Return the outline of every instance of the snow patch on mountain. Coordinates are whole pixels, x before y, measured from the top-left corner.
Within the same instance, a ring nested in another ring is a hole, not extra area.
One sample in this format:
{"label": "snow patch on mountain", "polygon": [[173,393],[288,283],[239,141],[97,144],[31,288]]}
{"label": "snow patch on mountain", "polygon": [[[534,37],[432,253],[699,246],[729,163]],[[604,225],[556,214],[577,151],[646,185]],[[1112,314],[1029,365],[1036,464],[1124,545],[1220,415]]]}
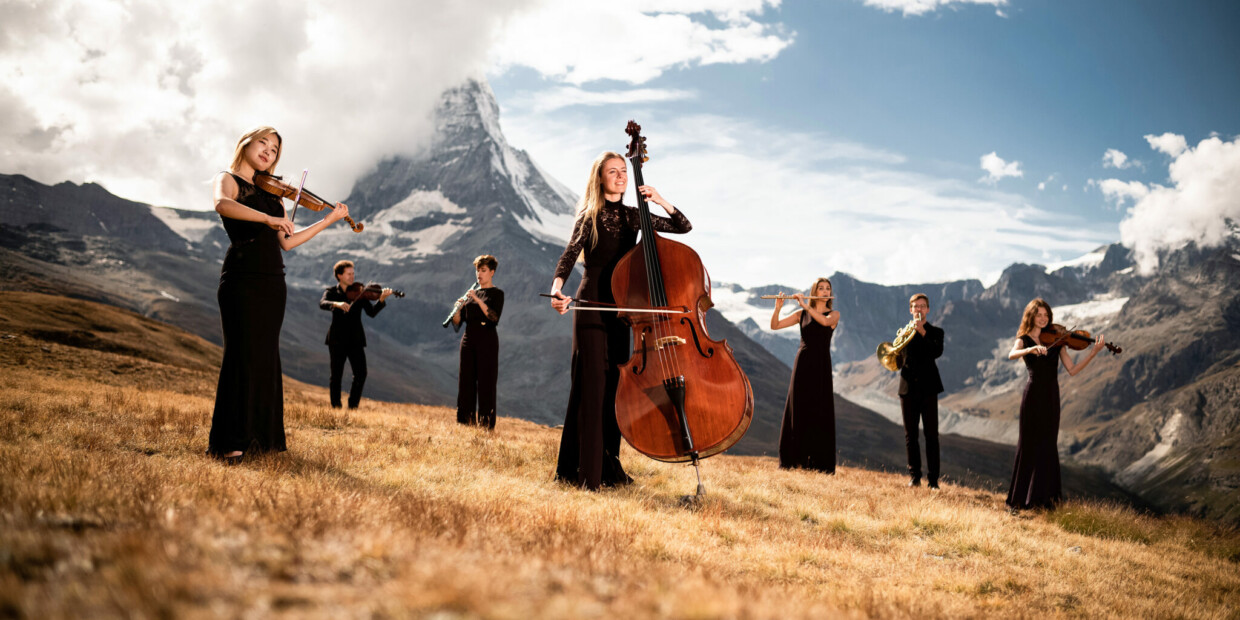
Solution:
{"label": "snow patch on mountain", "polygon": [[1064,268],[1078,268],[1084,271],[1088,271],[1098,267],[1105,259],[1107,247],[1103,247],[1079,257],[1069,260],[1045,265],[1046,273],[1052,273]]}
{"label": "snow patch on mountain", "polygon": [[376,221],[409,221],[433,213],[465,214],[466,212],[464,208],[454,203],[439,191],[414,190],[405,198],[393,205],[376,216]]}
{"label": "snow patch on mountain", "polygon": [[1129,298],[1104,294],[1082,303],[1067,305],[1062,305],[1054,309],[1055,321],[1070,328],[1079,327],[1095,332],[1101,328],[1108,326],[1118,315]]}
{"label": "snow patch on mountain", "polygon": [[465,208],[456,204],[439,191],[416,190],[394,205],[375,214],[373,218],[365,222],[364,238],[343,226],[334,226],[318,236],[313,252],[317,254],[348,253],[365,256],[382,264],[393,264],[405,261],[416,262],[430,256],[441,254],[448,241],[458,234],[470,230],[474,218],[465,216]]}
{"label": "snow patch on mountain", "polygon": [[201,244],[212,229],[220,226],[218,217],[213,213],[207,215],[203,212],[194,212],[164,207],[157,207],[151,206],[150,210],[153,215],[159,219],[174,232],[192,244]]}

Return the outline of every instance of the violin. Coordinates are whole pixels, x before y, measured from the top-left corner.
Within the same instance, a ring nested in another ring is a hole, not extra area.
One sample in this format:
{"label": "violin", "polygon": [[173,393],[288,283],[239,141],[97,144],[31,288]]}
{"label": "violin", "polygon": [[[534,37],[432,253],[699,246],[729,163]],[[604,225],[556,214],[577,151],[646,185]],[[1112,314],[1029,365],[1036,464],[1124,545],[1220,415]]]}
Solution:
{"label": "violin", "polygon": [[[283,181],[281,176],[277,176],[266,172],[255,172],[253,181],[256,187],[281,198],[297,199],[294,209],[299,205],[314,211],[321,211],[326,208],[331,209],[335,208],[333,204],[321,198],[304,188],[300,190]],[[349,216],[344,216],[345,220],[355,233],[360,233],[364,228],[363,224],[354,222]]]}
{"label": "violin", "polygon": [[[1072,350],[1082,350],[1094,344],[1097,340],[1090,336],[1090,332],[1083,330],[1069,330],[1058,324],[1053,324],[1041,330],[1039,337],[1039,344],[1048,348],[1062,344]],[[1107,341],[1104,346],[1113,354],[1119,355],[1124,349]]]}
{"label": "violin", "polygon": [[[711,340],[704,326],[706,312],[714,305],[710,297],[710,279],[697,253],[687,245],[657,236],[644,194],[636,193],[641,227],[641,240],[616,263],[611,282],[619,317],[632,328],[633,350],[631,358],[621,366],[615,402],[616,418],[621,434],[634,449],[653,459],[668,462],[692,462],[697,469],[699,459],[724,451],[739,441],[749,427],[753,414],[753,394],[749,381],[726,342]],[[637,187],[644,185],[641,164],[647,160],[645,142],[636,123],[630,120],[625,131],[632,138],[626,157],[631,162]],[[704,495],[699,472],[698,496]]]}
{"label": "violin", "polygon": [[[380,299],[382,295],[383,287],[376,283],[370,283],[364,286],[359,282],[354,282],[345,289],[345,295],[350,303],[360,299],[375,301]],[[402,298],[406,295],[401,291],[392,289],[391,296],[399,298]]]}

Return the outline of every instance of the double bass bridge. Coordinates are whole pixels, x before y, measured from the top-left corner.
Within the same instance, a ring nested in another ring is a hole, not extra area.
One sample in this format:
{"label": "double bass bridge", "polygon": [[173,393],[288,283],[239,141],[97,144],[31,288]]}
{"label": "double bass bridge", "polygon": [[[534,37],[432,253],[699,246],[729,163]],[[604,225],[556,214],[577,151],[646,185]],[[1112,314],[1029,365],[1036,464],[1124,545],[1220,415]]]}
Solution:
{"label": "double bass bridge", "polygon": [[667,337],[658,338],[655,342],[655,346],[656,350],[662,350],[664,347],[669,346],[683,345],[687,343],[687,340],[681,337],[675,336],[665,336]]}

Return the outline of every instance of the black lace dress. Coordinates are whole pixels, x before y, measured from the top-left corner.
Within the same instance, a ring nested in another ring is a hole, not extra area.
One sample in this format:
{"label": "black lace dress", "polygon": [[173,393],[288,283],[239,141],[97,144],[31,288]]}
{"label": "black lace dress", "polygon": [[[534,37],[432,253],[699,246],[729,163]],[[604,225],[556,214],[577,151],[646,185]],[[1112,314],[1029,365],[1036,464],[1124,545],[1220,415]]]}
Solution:
{"label": "black lace dress", "polygon": [[779,445],[779,462],[781,468],[804,468],[834,474],[836,461],[836,449],[832,369],[830,345],[834,329],[817,323],[806,311],[802,310],[800,322],[801,341],[795,357],[782,423]]}
{"label": "black lace dress", "polygon": [[[618,367],[631,357],[629,330],[613,312],[574,311],[570,394],[559,453],[556,475],[557,479],[590,489],[629,483],[632,479],[624,472],[618,457],[621,437],[615,415],[615,396],[619,378]],[[598,240],[592,246],[589,240],[590,223],[578,215],[570,242],[558,262],[555,276],[567,281],[577,257],[584,251],[584,275],[574,299],[615,303],[611,288],[611,277],[617,263],[636,243],[640,226],[640,214],[636,209],[608,200],[600,210],[598,217]],[[692,225],[678,209],[670,218],[652,215],[654,229],[660,233],[686,233]]]}
{"label": "black lace dress", "polygon": [[[1042,356],[1028,354],[1023,357],[1028,373],[1028,380],[1025,385],[1019,411],[1019,434],[1012,478],[1006,502],[1012,508],[1024,509],[1038,507],[1049,508],[1062,499],[1060,466],[1057,448],[1057,443],[1060,420],[1060,391],[1057,377],[1062,346],[1055,346]],[[1028,335],[1021,336],[1022,343],[1027,347],[1038,345]]]}
{"label": "black lace dress", "polygon": [[[222,222],[231,242],[224,259],[217,295],[223,328],[224,350],[209,440],[208,454],[220,455],[239,450],[248,454],[286,449],[283,415],[282,376],[279,342],[287,295],[282,254],[277,231],[263,224],[222,217]],[[237,202],[268,215],[283,216],[284,210],[277,198],[233,174],[239,188]]]}

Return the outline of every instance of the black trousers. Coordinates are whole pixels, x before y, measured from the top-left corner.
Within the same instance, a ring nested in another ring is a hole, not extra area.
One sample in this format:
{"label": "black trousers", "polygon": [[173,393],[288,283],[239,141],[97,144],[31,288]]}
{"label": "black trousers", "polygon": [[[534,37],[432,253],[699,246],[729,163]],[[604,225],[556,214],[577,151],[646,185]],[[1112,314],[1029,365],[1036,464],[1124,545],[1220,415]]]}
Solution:
{"label": "black trousers", "polygon": [[357,408],[360,402],[363,388],[367,375],[367,364],[364,347],[356,345],[348,346],[337,346],[329,345],[330,361],[330,376],[329,385],[331,404],[332,408],[340,408],[343,373],[345,361],[349,362],[353,377],[349,393],[348,406],[351,409]]}
{"label": "black trousers", "polygon": [[457,421],[462,424],[476,424],[493,430],[496,423],[496,391],[498,372],[498,340],[496,330],[478,330],[472,335],[467,331],[461,340],[457,407]]}
{"label": "black trousers", "polygon": [[937,482],[940,474],[940,465],[937,406],[938,394],[909,394],[900,397],[905,434],[909,473],[912,478],[920,479],[922,474],[918,430],[918,423],[921,422],[924,429],[926,445],[926,463],[929,482]]}

